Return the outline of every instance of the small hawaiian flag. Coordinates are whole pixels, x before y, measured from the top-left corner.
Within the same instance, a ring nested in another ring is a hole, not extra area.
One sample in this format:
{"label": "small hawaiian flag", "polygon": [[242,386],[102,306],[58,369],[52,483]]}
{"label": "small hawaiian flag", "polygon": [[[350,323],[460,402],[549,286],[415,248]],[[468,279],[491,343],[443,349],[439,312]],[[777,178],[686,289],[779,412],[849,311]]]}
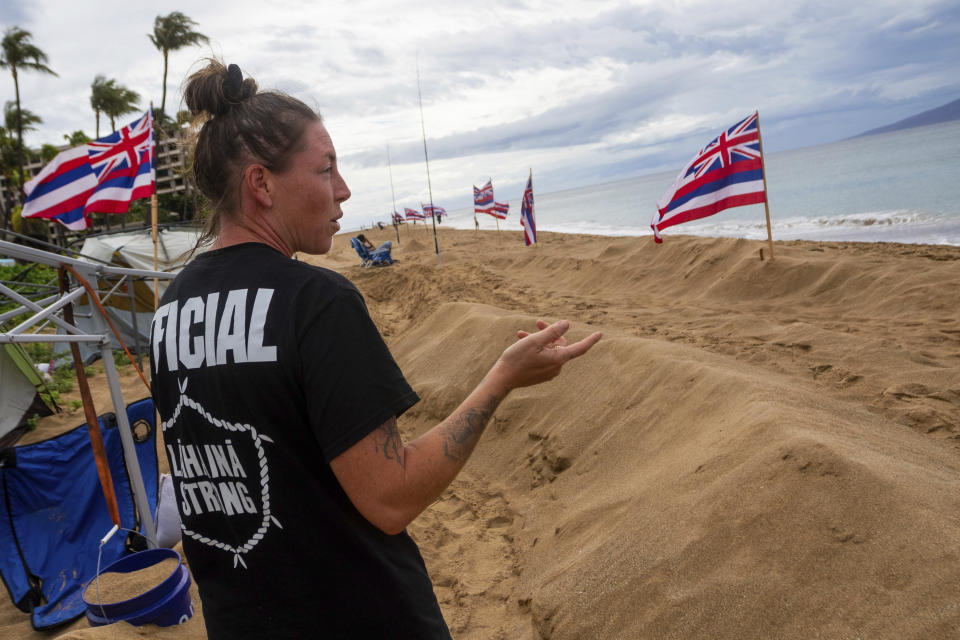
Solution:
{"label": "small hawaiian flag", "polygon": [[532,169],[531,171],[523,195],[520,216],[520,222],[524,229],[524,240],[526,245],[529,246],[537,242],[535,217],[534,214],[534,199],[532,187]]}
{"label": "small hawaiian flag", "polygon": [[501,220],[506,218],[509,210],[509,203],[503,203],[495,201],[491,211],[486,212],[493,216]]}
{"label": "small hawaiian flag", "polygon": [[492,215],[492,211],[494,206],[494,200],[492,180],[489,180],[482,188],[473,187],[474,193],[475,213],[486,213]]}
{"label": "small hawaiian flag", "polygon": [[423,211],[426,216],[436,215],[438,220],[443,216],[447,215],[447,214],[444,208],[438,205],[426,204],[422,204]]}

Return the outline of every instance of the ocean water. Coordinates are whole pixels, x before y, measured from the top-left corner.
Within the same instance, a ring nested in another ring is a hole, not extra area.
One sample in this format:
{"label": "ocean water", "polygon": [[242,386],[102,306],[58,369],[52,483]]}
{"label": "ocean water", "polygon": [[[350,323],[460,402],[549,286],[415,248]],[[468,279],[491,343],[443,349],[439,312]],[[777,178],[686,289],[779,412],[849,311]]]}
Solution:
{"label": "ocean water", "polygon": [[[960,121],[945,123],[770,154],[765,158],[773,240],[792,239],[915,243],[960,245]],[[554,193],[537,193],[534,173],[535,211],[538,228],[554,232],[641,236],[652,234],[650,227],[657,199],[667,190],[681,167],[674,172],[654,174]],[[764,205],[751,205],[726,210],[714,216],[662,230],[665,243],[672,234],[685,234],[766,239]],[[444,224],[459,228],[473,229],[473,209],[454,210]],[[515,202],[501,228],[519,230],[519,202]],[[481,215],[481,228],[494,228],[495,220]]]}

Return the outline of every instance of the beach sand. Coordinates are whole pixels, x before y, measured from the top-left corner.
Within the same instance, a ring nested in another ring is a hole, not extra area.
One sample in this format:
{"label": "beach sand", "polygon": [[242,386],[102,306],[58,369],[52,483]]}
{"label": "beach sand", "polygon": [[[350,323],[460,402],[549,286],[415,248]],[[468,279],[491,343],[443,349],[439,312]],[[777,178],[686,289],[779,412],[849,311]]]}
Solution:
{"label": "beach sand", "polygon": [[[420,225],[402,228],[399,247],[393,229],[364,232],[375,243],[394,240],[394,266],[364,269],[342,234],[329,255],[302,258],[343,273],[362,290],[372,315],[421,401],[399,420],[405,437],[414,437],[448,415],[513,340],[517,329],[532,330],[536,319],[571,319],[573,340],[600,329],[605,337],[587,356],[569,363],[560,379],[515,392],[502,404],[466,468],[439,500],[409,527],[422,550],[446,618],[456,640],[611,638],[830,638],[949,639],[960,633],[960,248],[893,244],[780,242],[774,261],[758,259],[762,242],[669,235],[659,247],[648,238],[541,234],[541,246],[526,248],[518,232],[440,230],[441,267],[434,253],[432,234]],[[0,636],[7,638],[203,638],[202,612],[181,628],[119,626],[89,630],[84,619],[54,633],[37,634],[7,600],[0,609]],[[37,434],[83,421],[79,413],[43,420]],[[142,382],[127,375],[128,400],[143,396]]]}

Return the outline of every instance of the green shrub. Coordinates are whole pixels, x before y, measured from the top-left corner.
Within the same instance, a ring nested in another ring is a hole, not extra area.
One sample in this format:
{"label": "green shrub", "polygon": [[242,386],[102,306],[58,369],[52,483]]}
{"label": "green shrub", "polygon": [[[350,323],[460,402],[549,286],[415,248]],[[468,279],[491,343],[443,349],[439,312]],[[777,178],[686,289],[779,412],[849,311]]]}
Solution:
{"label": "green shrub", "polygon": [[113,350],[113,357],[114,363],[117,369],[122,369],[125,367],[130,366],[130,361],[125,352],[121,349],[122,350]]}
{"label": "green shrub", "polygon": [[[26,297],[34,299],[53,292],[41,284],[55,286],[57,282],[57,271],[51,267],[36,263],[0,267],[0,281],[4,281],[10,287]],[[8,297],[4,296],[0,300],[0,313],[6,312],[21,305]],[[25,313],[8,321],[11,327],[28,318],[32,313]]]}
{"label": "green shrub", "polygon": [[48,385],[53,392],[60,392],[65,393],[72,390],[74,381],[74,368],[70,365],[65,364],[55,368],[52,374],[52,382]]}
{"label": "green shrub", "polygon": [[53,347],[53,343],[24,343],[23,345],[26,352],[33,363],[48,363],[52,359]]}

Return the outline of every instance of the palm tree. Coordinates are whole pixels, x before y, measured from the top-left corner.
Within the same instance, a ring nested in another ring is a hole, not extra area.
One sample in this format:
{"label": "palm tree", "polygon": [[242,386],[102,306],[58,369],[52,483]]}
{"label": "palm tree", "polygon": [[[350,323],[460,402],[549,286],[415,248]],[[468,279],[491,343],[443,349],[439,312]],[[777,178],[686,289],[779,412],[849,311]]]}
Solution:
{"label": "palm tree", "polygon": [[139,111],[140,94],[135,91],[118,85],[116,93],[111,96],[106,108],[102,111],[110,117],[110,128],[113,132],[117,130],[117,126],[114,120],[126,113],[131,113],[135,111]]}
{"label": "palm tree", "polygon": [[115,80],[108,80],[104,75],[97,75],[94,81],[91,85],[91,93],[90,102],[91,106],[95,112],[96,119],[95,138],[99,138],[100,116],[106,106],[109,94],[115,89]]}
{"label": "palm tree", "polygon": [[[24,131],[29,131],[37,129],[34,125],[42,123],[42,119],[28,110],[17,111],[16,102],[8,101],[4,104],[2,123],[0,127],[0,171],[7,183],[8,194],[21,193],[22,178],[23,174],[14,171],[18,166],[20,145],[18,145],[14,134],[19,124]],[[1,203],[4,217],[8,214],[9,208],[6,203]],[[10,223],[5,217],[4,221]]]}
{"label": "palm tree", "polygon": [[60,151],[60,149],[54,145],[48,143],[44,143],[41,147],[40,151],[40,155],[45,164],[58,155]]}
{"label": "palm tree", "polygon": [[204,42],[209,42],[208,37],[192,29],[198,24],[182,13],[176,11],[164,16],[156,16],[153,33],[148,35],[152,43],[163,54],[163,84],[160,114],[165,114],[165,103],[166,95],[169,52]]}
{"label": "palm tree", "polygon": [[32,131],[37,129],[34,125],[43,123],[41,118],[27,109],[18,109],[16,103],[11,101],[7,101],[4,106],[4,125],[7,130],[12,132],[19,127],[24,131]]}
{"label": "palm tree", "polygon": [[[7,188],[5,196],[10,197],[19,192],[19,176],[16,172],[17,164],[17,148],[14,130],[0,125],[0,173],[6,181]],[[0,198],[0,208],[3,212],[3,222],[9,222],[8,217],[11,208],[4,198]]]}
{"label": "palm tree", "polygon": [[[15,88],[16,108],[18,116],[17,120],[18,148],[17,152],[20,180],[22,185],[24,179],[23,162],[23,125],[19,89],[19,70],[29,70],[42,72],[57,76],[55,72],[46,65],[47,57],[43,51],[30,42],[31,33],[16,26],[7,29],[0,44],[0,50],[3,54],[0,58],[0,68],[10,68],[14,80]],[[25,200],[21,189],[19,195],[21,203]]]}
{"label": "palm tree", "polygon": [[116,132],[115,119],[120,116],[139,110],[138,104],[140,100],[140,95],[136,92],[115,83],[111,80],[112,85],[111,90],[107,95],[107,99],[103,107],[103,113],[110,118],[111,130]]}
{"label": "palm tree", "polygon": [[81,130],[77,130],[70,134],[64,134],[64,138],[72,148],[89,142],[92,140]]}

